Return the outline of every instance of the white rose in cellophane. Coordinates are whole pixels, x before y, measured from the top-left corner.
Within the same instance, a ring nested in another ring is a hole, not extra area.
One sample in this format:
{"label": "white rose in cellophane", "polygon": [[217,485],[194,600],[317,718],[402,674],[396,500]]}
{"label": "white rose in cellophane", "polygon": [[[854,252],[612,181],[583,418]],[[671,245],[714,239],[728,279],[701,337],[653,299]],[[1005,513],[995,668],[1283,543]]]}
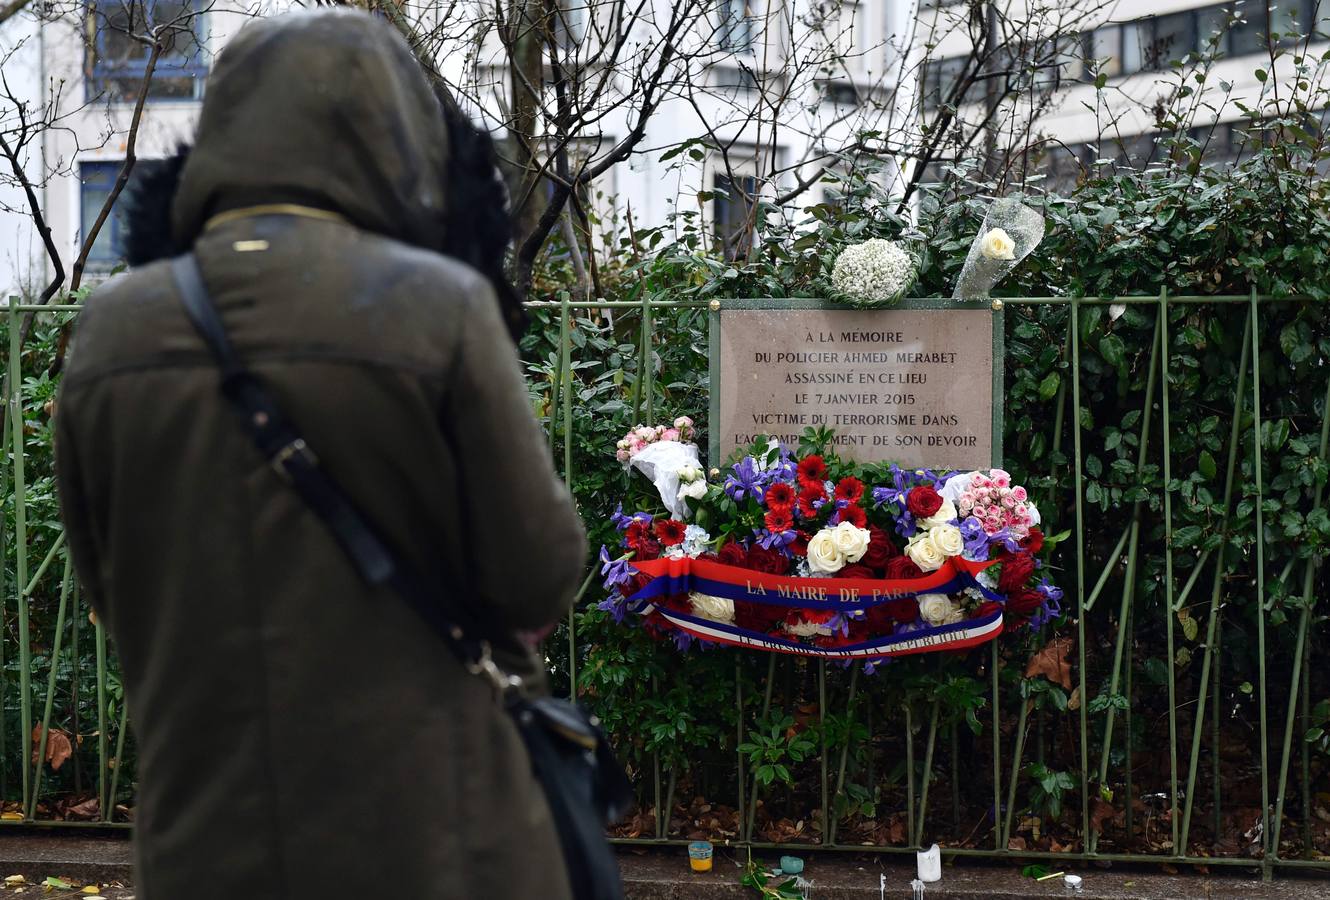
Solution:
{"label": "white rose in cellophane", "polygon": [[809,541],[807,553],[808,565],[812,571],[824,574],[832,574],[840,570],[845,565],[845,557],[839,548],[833,529],[824,529],[816,533]]}
{"label": "white rose in cellophane", "polygon": [[987,258],[997,260],[1011,260],[1015,258],[1014,254],[1015,244],[1013,240],[1003,228],[992,228],[983,236],[981,247],[981,253]]}
{"label": "white rose in cellophane", "polygon": [[859,528],[848,522],[841,522],[832,530],[836,546],[847,563],[855,563],[861,560],[868,548],[871,538],[871,534],[867,529]]}
{"label": "white rose in cellophane", "polygon": [[935,626],[947,624],[949,618],[953,616],[957,611],[948,596],[941,594],[924,594],[917,598],[921,617],[929,624]]}

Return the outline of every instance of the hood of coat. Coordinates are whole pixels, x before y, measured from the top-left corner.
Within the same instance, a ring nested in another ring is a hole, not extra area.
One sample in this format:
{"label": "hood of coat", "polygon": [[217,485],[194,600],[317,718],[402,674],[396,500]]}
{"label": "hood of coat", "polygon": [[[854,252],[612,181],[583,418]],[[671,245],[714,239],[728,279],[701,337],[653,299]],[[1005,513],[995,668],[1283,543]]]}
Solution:
{"label": "hood of coat", "polygon": [[437,251],[444,247],[445,198],[443,177],[448,151],[447,131],[439,104],[403,38],[388,24],[356,10],[324,10],[288,14],[247,25],[220,53],[209,81],[195,142],[183,165],[171,205],[171,230],[176,246],[190,247],[209,219],[220,212],[264,204],[296,203],[339,213],[360,228]]}

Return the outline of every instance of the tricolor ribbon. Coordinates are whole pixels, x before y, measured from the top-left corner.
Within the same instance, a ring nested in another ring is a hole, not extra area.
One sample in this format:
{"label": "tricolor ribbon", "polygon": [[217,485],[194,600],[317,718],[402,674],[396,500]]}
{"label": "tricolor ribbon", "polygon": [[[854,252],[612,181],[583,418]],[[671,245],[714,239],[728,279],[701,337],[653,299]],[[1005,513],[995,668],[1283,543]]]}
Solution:
{"label": "tricolor ribbon", "polygon": [[792,654],[827,658],[870,660],[942,650],[966,649],[994,639],[1003,629],[1002,611],[948,625],[934,626],[872,639],[862,643],[832,647],[814,646],[689,614],[652,603],[655,599],[697,592],[731,600],[843,612],[864,611],[882,603],[934,593],[951,594],[969,588],[978,589],[986,598],[1000,601],[1004,598],[979,584],[976,575],[994,563],[949,557],[941,568],[919,579],[810,578],[766,574],[713,561],[682,557],[629,563],[637,570],[654,578],[628,599],[640,613],[657,612],[674,627],[702,640]]}

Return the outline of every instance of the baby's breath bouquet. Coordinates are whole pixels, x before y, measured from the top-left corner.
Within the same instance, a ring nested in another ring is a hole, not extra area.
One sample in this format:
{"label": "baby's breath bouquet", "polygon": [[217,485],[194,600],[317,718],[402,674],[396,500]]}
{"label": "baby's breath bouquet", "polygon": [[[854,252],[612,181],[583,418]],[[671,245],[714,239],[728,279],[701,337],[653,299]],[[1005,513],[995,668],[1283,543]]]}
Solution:
{"label": "baby's breath bouquet", "polygon": [[836,257],[831,274],[831,285],[836,298],[851,305],[867,308],[891,305],[898,301],[914,283],[918,267],[913,256],[901,243],[883,239],[871,239],[865,242],[848,246]]}

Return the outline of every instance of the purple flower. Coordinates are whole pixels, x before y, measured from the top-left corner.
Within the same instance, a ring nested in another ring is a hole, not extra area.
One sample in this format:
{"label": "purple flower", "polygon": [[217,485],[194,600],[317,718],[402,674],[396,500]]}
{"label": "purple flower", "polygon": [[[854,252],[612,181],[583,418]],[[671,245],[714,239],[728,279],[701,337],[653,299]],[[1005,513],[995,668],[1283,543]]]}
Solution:
{"label": "purple flower", "polygon": [[989,556],[989,537],[985,532],[981,521],[976,517],[970,516],[960,523],[959,528],[964,544],[964,555],[968,558],[979,560],[987,560]]}
{"label": "purple flower", "polygon": [[692,635],[676,628],[672,632],[671,636],[678,650],[682,652],[686,652],[696,640]]}
{"label": "purple flower", "polygon": [[627,617],[628,605],[625,599],[619,592],[614,591],[597,605],[598,609],[608,612],[615,624],[622,625]]}
{"label": "purple flower", "polygon": [[764,486],[763,474],[755,461],[750,455],[732,466],[732,474],[727,477],[724,487],[725,494],[737,503],[751,497],[760,504],[763,502]]}
{"label": "purple flower", "polygon": [[765,529],[759,529],[755,531],[756,543],[765,549],[778,549],[783,550],[794,541],[797,535],[795,531],[789,530],[778,532],[772,532]]}
{"label": "purple flower", "polygon": [[1045,603],[1029,618],[1029,627],[1038,628],[1062,615],[1060,603],[1064,596],[1063,591],[1044,578],[1037,589],[1045,598]]}
{"label": "purple flower", "polygon": [[611,559],[606,547],[602,545],[599,556],[604,585],[607,590],[614,587],[619,587],[632,581],[633,571],[626,559]]}
{"label": "purple flower", "polygon": [[632,522],[636,520],[640,520],[649,524],[653,520],[653,516],[646,512],[640,511],[628,516],[624,515],[622,509],[622,505],[620,502],[611,517],[612,522],[619,531],[626,531]]}

